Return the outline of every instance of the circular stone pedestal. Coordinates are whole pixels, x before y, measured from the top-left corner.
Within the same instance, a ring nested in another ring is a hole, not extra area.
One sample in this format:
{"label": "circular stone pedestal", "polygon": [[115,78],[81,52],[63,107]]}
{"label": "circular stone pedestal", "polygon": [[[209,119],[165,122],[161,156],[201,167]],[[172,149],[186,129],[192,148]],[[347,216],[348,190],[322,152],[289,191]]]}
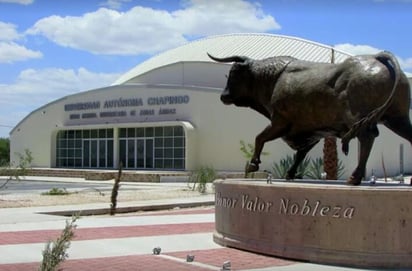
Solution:
{"label": "circular stone pedestal", "polygon": [[215,212],[216,230],[214,234],[214,241],[219,244],[265,254],[313,262],[361,267],[400,268],[412,268],[412,188],[405,185],[348,186],[343,184],[304,182],[275,182],[268,184],[264,181],[255,181],[247,180],[215,180]]}

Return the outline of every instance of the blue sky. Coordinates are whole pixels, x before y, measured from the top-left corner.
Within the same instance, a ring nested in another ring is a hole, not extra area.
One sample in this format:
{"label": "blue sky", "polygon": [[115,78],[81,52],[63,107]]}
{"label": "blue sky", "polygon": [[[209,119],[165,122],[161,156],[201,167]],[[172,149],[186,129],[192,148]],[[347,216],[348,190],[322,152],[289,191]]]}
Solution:
{"label": "blue sky", "polygon": [[330,45],[353,54],[375,53],[381,50],[391,50],[398,58],[404,71],[412,75],[412,32],[411,28],[412,0],[263,0],[259,1],[233,0],[0,0],[0,94],[0,137],[7,137],[12,127],[28,114],[42,105],[70,94],[109,85],[122,74],[153,55],[205,36],[238,32],[260,32],[294,36]]}

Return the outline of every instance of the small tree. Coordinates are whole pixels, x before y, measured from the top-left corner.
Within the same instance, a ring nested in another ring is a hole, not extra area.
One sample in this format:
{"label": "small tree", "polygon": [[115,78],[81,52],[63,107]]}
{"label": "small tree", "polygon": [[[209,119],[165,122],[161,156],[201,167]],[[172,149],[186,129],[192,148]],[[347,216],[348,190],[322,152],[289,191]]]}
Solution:
{"label": "small tree", "polygon": [[42,254],[43,255],[43,259],[40,266],[38,270],[41,271],[53,271],[58,270],[59,265],[63,262],[68,258],[67,250],[69,249],[71,241],[74,236],[74,231],[78,225],[74,224],[79,217],[78,215],[72,217],[71,221],[66,221],[66,225],[60,236],[54,241],[49,241],[46,245],[44,250]]}
{"label": "small tree", "polygon": [[194,183],[192,188],[193,192],[196,188],[200,193],[205,193],[207,189],[207,183],[211,183],[212,182],[217,178],[217,174],[215,170],[211,167],[205,166],[203,166],[193,172],[189,178],[189,183]]}
{"label": "small tree", "polygon": [[10,142],[8,138],[0,138],[0,165],[2,166],[10,162]]}
{"label": "small tree", "polygon": [[34,160],[31,152],[27,149],[25,149],[24,154],[19,153],[15,153],[18,157],[19,162],[16,166],[13,162],[9,162],[4,164],[0,166],[0,176],[9,176],[5,181],[4,183],[0,184],[0,189],[6,187],[7,183],[14,179],[15,180],[19,180],[20,178],[21,177],[26,175],[29,168],[33,160]]}

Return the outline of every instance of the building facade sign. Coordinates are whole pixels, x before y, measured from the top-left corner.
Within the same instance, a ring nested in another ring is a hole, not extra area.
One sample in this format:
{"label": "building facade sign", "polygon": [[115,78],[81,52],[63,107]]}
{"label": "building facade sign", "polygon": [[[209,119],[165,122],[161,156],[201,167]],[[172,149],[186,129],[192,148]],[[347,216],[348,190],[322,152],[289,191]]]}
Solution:
{"label": "building facade sign", "polygon": [[74,125],[77,124],[95,122],[97,123],[110,121],[111,118],[122,119],[132,118],[135,119],[151,117],[156,117],[163,118],[169,116],[174,116],[178,114],[179,107],[190,103],[190,95],[175,95],[173,96],[152,96],[145,98],[138,97],[126,98],[123,97],[112,99],[87,101],[64,104],[64,110],[67,114],[66,124]]}

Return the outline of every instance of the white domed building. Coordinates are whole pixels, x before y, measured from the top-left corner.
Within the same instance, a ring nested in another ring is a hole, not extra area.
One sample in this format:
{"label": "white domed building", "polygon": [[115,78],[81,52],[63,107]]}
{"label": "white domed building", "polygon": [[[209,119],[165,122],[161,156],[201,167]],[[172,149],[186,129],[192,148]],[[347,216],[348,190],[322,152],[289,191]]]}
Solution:
{"label": "white domed building", "polygon": [[[82,92],[62,98],[38,108],[23,119],[10,133],[11,159],[16,160],[16,153],[24,153],[25,148],[30,150],[34,158],[33,168],[116,169],[122,160],[125,170],[187,171],[202,166],[210,166],[219,171],[243,171],[246,160],[240,150],[240,140],[253,143],[256,135],[268,124],[268,120],[251,109],[224,105],[220,100],[220,94],[226,83],[226,77],[231,65],[213,62],[206,53],[219,57],[242,55],[257,59],[281,55],[289,55],[299,59],[320,62],[332,62],[332,47],[293,37],[265,34],[231,34],[201,39],[157,55],[138,65],[122,76],[111,86]],[[382,174],[382,154],[388,174],[395,175],[402,171],[401,161],[405,172],[412,172],[412,158],[409,143],[380,125],[381,136],[376,140],[368,165],[368,174],[372,168],[376,174]],[[261,169],[271,169],[273,162],[295,153],[280,139],[266,144],[264,150],[270,154],[262,157]],[[346,166],[345,176],[351,173],[357,163],[357,141],[352,139],[349,157],[339,153],[339,157]],[[334,49],[334,62],[341,62],[351,55]],[[312,157],[322,157],[323,144],[319,143],[308,155]]]}

